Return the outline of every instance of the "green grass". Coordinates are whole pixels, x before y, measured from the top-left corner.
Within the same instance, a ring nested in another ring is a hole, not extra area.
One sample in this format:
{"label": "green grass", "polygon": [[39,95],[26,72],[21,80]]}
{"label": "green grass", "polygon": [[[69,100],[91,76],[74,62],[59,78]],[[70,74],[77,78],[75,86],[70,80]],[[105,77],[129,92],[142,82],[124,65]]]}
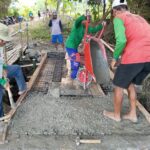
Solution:
{"label": "green grass", "polygon": [[[34,24],[31,24],[29,27],[29,29],[30,35],[32,39],[40,40],[44,40],[48,41],[46,40],[51,40],[51,36],[50,29],[48,26],[48,21],[45,20],[44,22],[40,21],[42,22],[34,22]],[[64,37],[68,36],[68,35],[70,31],[70,26],[67,24],[63,24],[63,33]]]}
{"label": "green grass", "polygon": [[33,39],[39,39],[46,40],[50,40],[50,30],[48,26],[48,23],[38,22],[34,22],[34,24],[30,26],[29,31],[32,38]]}

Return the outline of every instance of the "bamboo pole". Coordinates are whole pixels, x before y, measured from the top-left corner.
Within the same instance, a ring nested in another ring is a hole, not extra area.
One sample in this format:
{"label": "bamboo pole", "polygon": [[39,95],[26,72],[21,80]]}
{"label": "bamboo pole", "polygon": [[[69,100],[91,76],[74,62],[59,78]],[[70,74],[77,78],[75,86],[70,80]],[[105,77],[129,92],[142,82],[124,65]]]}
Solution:
{"label": "bamboo pole", "polygon": [[23,33],[22,29],[22,25],[20,21],[19,26],[20,38],[21,47],[20,52],[20,59],[22,59],[23,53],[23,36],[22,31]]}

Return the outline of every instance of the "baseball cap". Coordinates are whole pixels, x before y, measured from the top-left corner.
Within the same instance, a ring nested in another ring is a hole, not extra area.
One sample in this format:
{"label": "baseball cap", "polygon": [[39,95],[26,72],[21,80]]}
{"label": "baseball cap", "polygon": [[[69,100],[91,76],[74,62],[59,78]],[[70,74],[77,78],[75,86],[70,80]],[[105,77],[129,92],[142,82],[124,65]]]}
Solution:
{"label": "baseball cap", "polygon": [[125,0],[114,0],[112,4],[112,8],[113,8],[117,6],[123,5],[127,5],[127,1]]}
{"label": "baseball cap", "polygon": [[52,12],[53,15],[57,15],[57,12],[55,11]]}
{"label": "baseball cap", "polygon": [[91,15],[89,9],[87,9],[86,12],[86,16],[90,16]]}
{"label": "baseball cap", "polygon": [[9,35],[8,31],[8,27],[5,25],[1,23],[0,24],[0,40],[7,41],[11,41],[11,37]]}

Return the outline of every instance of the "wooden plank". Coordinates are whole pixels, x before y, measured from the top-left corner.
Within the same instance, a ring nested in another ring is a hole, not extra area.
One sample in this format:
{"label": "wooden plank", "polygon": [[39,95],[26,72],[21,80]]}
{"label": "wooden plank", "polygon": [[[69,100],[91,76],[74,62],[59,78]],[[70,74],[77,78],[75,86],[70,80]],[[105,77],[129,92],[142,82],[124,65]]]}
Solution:
{"label": "wooden plank", "polygon": [[70,80],[69,82],[69,78],[62,78],[61,82],[60,91],[60,95],[63,96],[81,96],[85,97],[89,96],[96,97],[104,96],[105,95],[100,86],[97,86],[99,85],[93,82],[85,91],[82,86],[78,85],[77,86],[73,85],[73,84]]}
{"label": "wooden plank", "polygon": [[[11,65],[12,64],[19,59],[20,55],[20,53],[21,45],[19,48],[19,46],[15,48],[14,49],[7,52],[7,59],[8,65]],[[27,46],[26,44],[23,48],[23,52],[26,50]]]}
{"label": "wooden plank", "polygon": [[101,96],[105,96],[105,94],[103,90],[102,89],[99,84],[96,84],[98,89],[101,94]]}
{"label": "wooden plank", "polygon": [[114,50],[108,43],[107,45],[107,41],[106,43],[103,39],[100,39],[103,44],[111,51],[114,52]]}
{"label": "wooden plank", "polygon": [[89,89],[94,97],[96,97],[105,96],[105,95],[101,88],[98,84],[94,83],[92,83],[90,87],[89,88]]}
{"label": "wooden plank", "polygon": [[5,123],[4,130],[3,128],[2,140],[2,144],[4,144],[6,140],[6,137],[8,129],[8,123]]}
{"label": "wooden plank", "polygon": [[88,96],[92,97],[93,96],[87,89],[85,90],[77,89],[74,87],[69,87],[71,86],[67,87],[69,86],[65,86],[62,88],[61,86],[60,92],[60,96],[67,96],[82,97],[90,97]]}
{"label": "wooden plank", "polygon": [[15,113],[17,109],[21,104],[23,100],[26,96],[29,91],[30,91],[34,84],[37,78],[39,73],[43,66],[45,62],[47,57],[47,53],[43,54],[43,57],[41,61],[39,66],[37,67],[28,84],[28,88],[26,92],[18,98],[17,102],[16,103],[16,108],[10,110],[8,114],[5,116],[0,118],[0,121],[5,120],[10,120]]}
{"label": "wooden plank", "polygon": [[[31,64],[26,64],[28,65],[21,65],[19,66],[23,68],[28,67],[33,67],[35,65]],[[36,63],[36,66],[39,66],[40,64],[41,63]]]}
{"label": "wooden plank", "polygon": [[[138,108],[142,113],[145,117],[148,122],[150,123],[150,114],[138,100],[137,99],[136,104]],[[124,90],[124,92],[127,96],[128,94],[127,90]]]}
{"label": "wooden plank", "polygon": [[8,123],[4,122],[0,122],[0,144],[5,144],[7,132],[8,130]]}
{"label": "wooden plank", "polygon": [[63,96],[92,96],[92,94],[88,89],[84,90],[83,87],[79,86],[81,85],[74,86],[72,81],[71,83],[69,78],[62,78],[61,82],[60,91],[60,95]]}
{"label": "wooden plank", "polygon": [[145,117],[148,122],[150,123],[150,113],[145,109],[141,103],[140,103],[137,99],[136,104],[138,108],[142,113]]}

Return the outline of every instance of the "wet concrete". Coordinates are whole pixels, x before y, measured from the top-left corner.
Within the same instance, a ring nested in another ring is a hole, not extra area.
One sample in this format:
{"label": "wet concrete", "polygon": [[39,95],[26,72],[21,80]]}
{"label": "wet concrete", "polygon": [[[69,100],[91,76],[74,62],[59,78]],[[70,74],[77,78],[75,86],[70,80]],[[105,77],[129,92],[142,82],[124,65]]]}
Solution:
{"label": "wet concrete", "polygon": [[22,136],[13,136],[9,137],[10,142],[6,145],[0,145],[0,149],[5,150],[148,150],[150,149],[150,145],[149,142],[150,136],[139,136],[131,135],[133,136],[115,135],[112,136],[108,135],[99,137],[102,141],[102,143],[100,144],[81,144],[78,146],[76,145],[75,138],[77,137],[73,136],[52,136],[36,135],[30,136],[24,135],[20,135]]}
{"label": "wet concrete", "polygon": [[[142,150],[140,149],[146,150],[150,149],[150,126],[142,114],[138,111],[138,123],[131,123],[130,121],[122,120],[119,124],[109,119],[104,117],[102,113],[104,109],[113,110],[113,97],[112,92],[107,96],[97,98],[87,97],[59,97],[53,95],[54,91],[58,91],[60,84],[53,83],[50,87],[47,94],[33,92],[29,94],[24,102],[17,111],[9,127],[8,138],[8,143],[0,146],[0,149],[5,150],[73,150],[77,149],[82,150],[123,150]],[[81,144],[78,148],[75,143],[75,140],[78,135],[84,138],[100,138],[103,142],[100,144]],[[122,114],[124,114],[129,110],[127,97],[124,97],[123,107]],[[58,92],[55,93],[57,96]]]}

